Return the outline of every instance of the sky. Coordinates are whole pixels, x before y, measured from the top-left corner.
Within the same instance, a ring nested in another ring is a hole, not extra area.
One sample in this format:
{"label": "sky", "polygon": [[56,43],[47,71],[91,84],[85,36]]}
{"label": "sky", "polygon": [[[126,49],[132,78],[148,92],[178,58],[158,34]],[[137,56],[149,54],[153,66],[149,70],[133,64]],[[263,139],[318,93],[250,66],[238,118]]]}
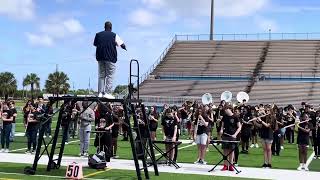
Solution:
{"label": "sky", "polygon": [[[8,71],[14,73],[18,83],[18,88],[21,89],[23,78],[29,73],[37,73],[41,80],[40,86],[43,88],[48,75],[57,69],[68,74],[72,89],[87,89],[89,85],[93,90],[97,89],[97,63],[95,59],[95,49],[93,45],[93,40],[96,33],[103,30],[105,21],[111,21],[113,25],[113,31],[119,35],[126,44],[128,51],[118,50],[119,54],[114,82],[114,86],[128,83],[130,59],[138,59],[140,64],[140,75],[146,72],[158,58],[171,41],[175,34],[208,34],[210,25],[210,0],[0,0],[0,72]],[[229,33],[266,33],[270,28],[272,32],[320,32],[318,21],[320,14],[320,1],[312,0],[305,1],[293,0],[215,0],[214,32],[218,34]]]}

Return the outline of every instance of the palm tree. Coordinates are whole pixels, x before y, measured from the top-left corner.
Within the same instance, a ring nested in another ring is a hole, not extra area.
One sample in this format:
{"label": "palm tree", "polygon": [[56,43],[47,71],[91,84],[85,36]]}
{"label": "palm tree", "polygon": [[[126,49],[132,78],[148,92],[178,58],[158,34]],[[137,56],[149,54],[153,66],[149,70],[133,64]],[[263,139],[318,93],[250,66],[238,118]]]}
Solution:
{"label": "palm tree", "polygon": [[69,79],[67,75],[63,72],[58,72],[59,71],[49,74],[48,78],[46,81],[45,86],[46,92],[51,93],[54,95],[58,96],[59,94],[63,94],[68,92],[70,87],[70,85],[68,82]]}
{"label": "palm tree", "polygon": [[30,74],[26,74],[28,75],[24,78],[23,83],[23,87],[30,85],[31,87],[31,98],[33,101],[34,97],[34,88],[40,88],[40,78],[36,75],[38,74],[32,73]]}
{"label": "palm tree", "polygon": [[10,93],[14,93],[17,89],[17,80],[15,78],[13,73],[9,72],[4,72],[0,73],[0,90],[1,94],[5,96],[5,100],[7,100]]}

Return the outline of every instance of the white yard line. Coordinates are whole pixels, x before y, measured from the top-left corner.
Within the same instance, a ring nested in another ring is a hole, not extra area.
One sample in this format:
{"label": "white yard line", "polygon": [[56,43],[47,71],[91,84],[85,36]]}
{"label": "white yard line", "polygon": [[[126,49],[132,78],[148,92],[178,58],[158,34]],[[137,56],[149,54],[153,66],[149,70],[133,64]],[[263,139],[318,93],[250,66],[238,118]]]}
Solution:
{"label": "white yard line", "polygon": [[[195,145],[191,144],[189,145],[188,145],[178,148],[178,150],[184,149]],[[156,156],[160,156],[162,154],[160,153],[156,154],[154,155]]]}
{"label": "white yard line", "polygon": [[307,160],[306,165],[308,167],[312,161],[315,154],[315,152],[313,151]]}
{"label": "white yard line", "polygon": [[[22,148],[20,149],[10,150],[10,152],[15,152],[25,150],[27,150],[27,148]],[[73,140],[75,141],[71,141],[67,142],[70,144],[73,143],[80,142],[80,140]],[[62,143],[57,143],[57,145],[60,145]],[[90,138],[92,140],[96,138]],[[40,146],[43,147],[44,147],[44,145]],[[52,144],[48,145],[51,146],[51,145]],[[65,144],[66,146],[68,145],[66,144]]]}

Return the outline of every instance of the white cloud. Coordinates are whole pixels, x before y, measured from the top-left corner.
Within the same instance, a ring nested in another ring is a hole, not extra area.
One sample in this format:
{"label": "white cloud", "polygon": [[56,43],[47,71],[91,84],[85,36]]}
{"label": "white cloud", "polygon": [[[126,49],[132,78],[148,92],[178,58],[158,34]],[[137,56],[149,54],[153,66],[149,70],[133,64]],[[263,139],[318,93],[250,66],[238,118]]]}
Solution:
{"label": "white cloud", "polygon": [[0,0],[0,15],[4,15],[17,19],[24,20],[28,20],[34,18],[35,4],[33,0]]}
{"label": "white cloud", "polygon": [[140,26],[150,26],[154,25],[159,18],[158,19],[157,15],[148,10],[142,9],[138,9],[129,14],[129,20],[132,24]]}
{"label": "white cloud", "polygon": [[278,30],[278,27],[277,23],[273,20],[266,18],[258,16],[254,19],[255,23],[262,31],[267,32],[268,32],[269,28],[272,32],[274,32]]}
{"label": "white cloud", "polygon": [[[200,16],[210,16],[210,12],[211,2],[210,0],[173,0],[142,0],[143,3],[148,7],[165,9],[169,11],[172,11],[183,17],[187,16],[188,17],[193,16],[191,17]],[[255,13],[267,6],[270,0],[215,0],[215,16],[232,17],[247,16]]]}
{"label": "white cloud", "polygon": [[40,34],[26,33],[27,38],[29,42],[33,45],[46,46],[52,46],[54,44],[53,39],[49,36],[44,34]]}
{"label": "white cloud", "polygon": [[[39,32],[35,34],[36,33],[28,33],[26,34],[28,39],[31,44],[36,45],[45,45],[45,46],[49,45],[53,45],[55,41],[61,39],[65,38],[84,32],[84,28],[78,19],[71,18],[63,20],[56,18],[54,20],[48,23],[41,24],[39,28]],[[46,42],[42,43],[38,43],[38,41],[41,41],[42,37]]]}

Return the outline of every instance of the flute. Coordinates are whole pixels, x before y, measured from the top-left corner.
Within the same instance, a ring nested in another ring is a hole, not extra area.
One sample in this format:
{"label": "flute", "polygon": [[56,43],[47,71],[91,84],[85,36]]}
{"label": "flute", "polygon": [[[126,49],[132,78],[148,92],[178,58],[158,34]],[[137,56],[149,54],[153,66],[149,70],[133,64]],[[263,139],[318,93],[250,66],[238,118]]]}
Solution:
{"label": "flute", "polygon": [[254,118],[253,118],[246,122],[247,123],[252,122],[250,121],[258,120],[256,119],[264,117],[270,114],[265,114]]}
{"label": "flute", "polygon": [[296,125],[300,125],[298,124],[304,123],[309,121],[309,118],[308,120],[302,121],[294,124],[288,125],[282,128],[284,128],[284,129],[295,126]]}

